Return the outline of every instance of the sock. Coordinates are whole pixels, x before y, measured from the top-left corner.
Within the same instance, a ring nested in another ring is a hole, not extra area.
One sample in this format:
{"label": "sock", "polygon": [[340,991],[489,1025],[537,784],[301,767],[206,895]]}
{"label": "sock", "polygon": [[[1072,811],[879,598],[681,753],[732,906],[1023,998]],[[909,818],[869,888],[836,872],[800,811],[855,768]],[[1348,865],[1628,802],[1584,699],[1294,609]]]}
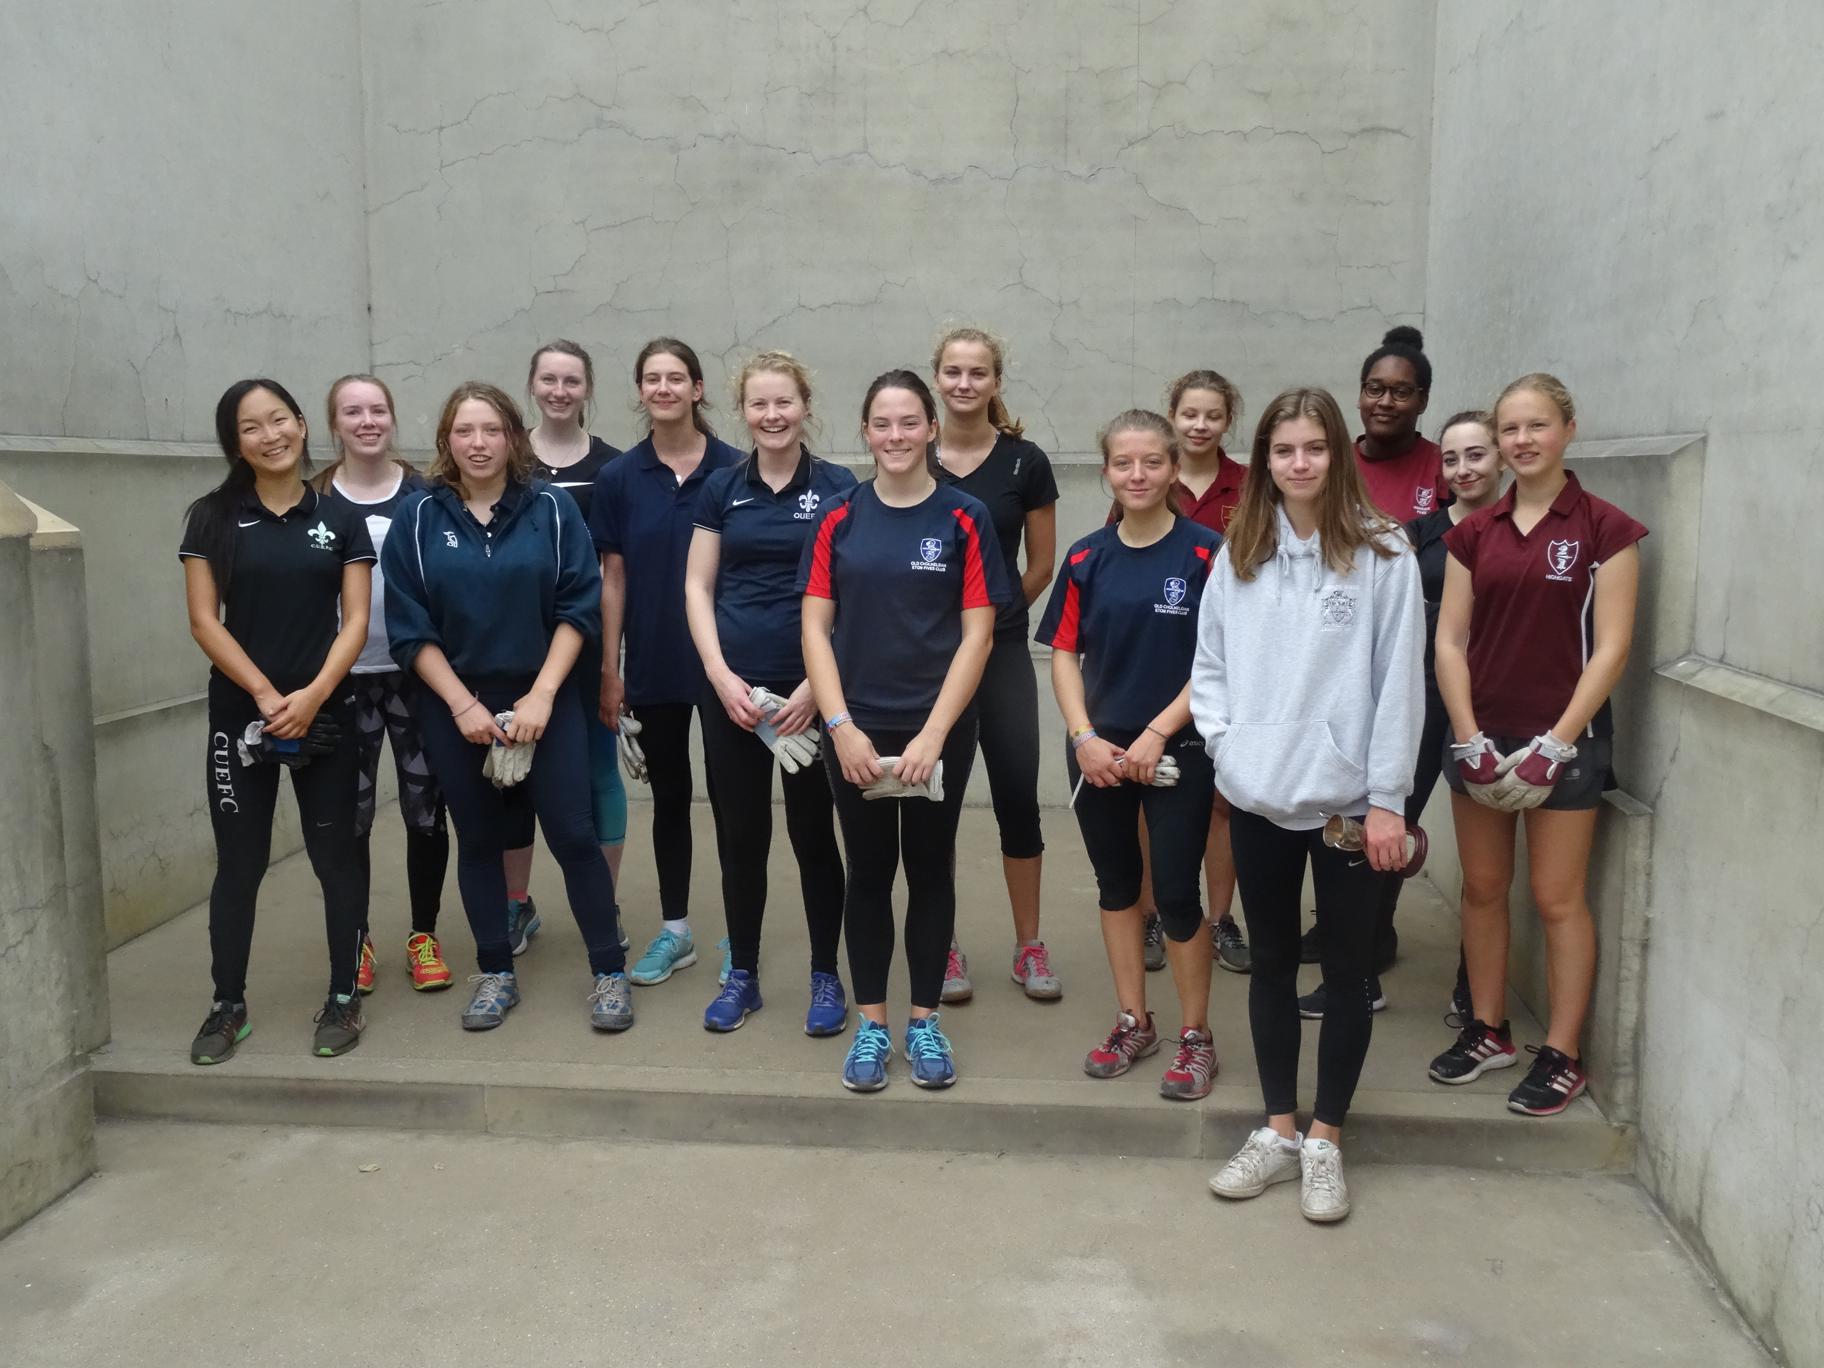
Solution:
{"label": "sock", "polygon": [[1016,941],[1016,949],[1033,948],[1038,948],[1043,946],[1043,941],[1036,939],[1022,939]]}
{"label": "sock", "polygon": [[352,1000],[352,995],[344,994],[336,994],[335,997],[338,1004],[345,1005],[349,1004]]}
{"label": "sock", "polygon": [[680,938],[686,938],[690,936],[690,924],[687,918],[676,920],[663,920],[662,925],[663,930],[670,932]]}
{"label": "sock", "polygon": [[525,889],[516,890],[509,890],[508,895],[508,899],[510,903],[523,904],[529,900],[529,890]]}

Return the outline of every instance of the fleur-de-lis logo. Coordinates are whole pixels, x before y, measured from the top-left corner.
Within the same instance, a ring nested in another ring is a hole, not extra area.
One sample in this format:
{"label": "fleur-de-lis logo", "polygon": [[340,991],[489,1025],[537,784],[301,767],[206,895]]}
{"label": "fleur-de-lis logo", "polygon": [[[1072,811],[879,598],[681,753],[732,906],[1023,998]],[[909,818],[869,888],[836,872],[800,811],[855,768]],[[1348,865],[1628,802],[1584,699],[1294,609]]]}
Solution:
{"label": "fleur-de-lis logo", "polygon": [[798,496],[797,503],[801,511],[808,514],[814,511],[820,505],[820,497],[815,491],[807,489]]}
{"label": "fleur-de-lis logo", "polygon": [[335,533],[327,528],[325,524],[320,520],[317,526],[308,532],[309,537],[318,549],[328,549],[335,540]]}

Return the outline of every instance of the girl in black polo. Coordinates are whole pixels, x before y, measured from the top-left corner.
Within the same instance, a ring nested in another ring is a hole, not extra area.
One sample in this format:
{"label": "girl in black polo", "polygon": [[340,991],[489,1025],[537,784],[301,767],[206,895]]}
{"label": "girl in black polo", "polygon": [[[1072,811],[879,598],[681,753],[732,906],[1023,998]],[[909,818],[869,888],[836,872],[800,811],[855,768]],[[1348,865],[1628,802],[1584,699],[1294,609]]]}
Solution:
{"label": "girl in black polo", "polygon": [[[191,505],[181,548],[191,631],[210,662],[206,788],[219,862],[209,902],[215,1000],[191,1047],[194,1064],[225,1061],[250,1032],[245,990],[257,892],[266,869],[281,767],[290,767],[306,848],[323,892],[330,963],[329,992],[316,1020],[313,1053],[334,1056],[355,1047],[366,1024],[354,986],[366,903],[355,832],[357,775],[352,693],[346,678],[365,641],[373,551],[363,521],[322,498],[302,480],[309,469],[304,414],[289,392],[271,379],[248,379],[231,384],[216,406],[216,432],[230,471],[221,484]],[[253,723],[264,731],[247,738]]]}
{"label": "girl in black polo", "polygon": [[[933,375],[944,409],[939,475],[985,504],[993,521],[1007,580],[1015,591],[998,613],[992,649],[975,700],[981,750],[999,831],[1003,869],[1014,925],[1011,978],[1033,999],[1057,999],[1063,991],[1039,935],[1043,843],[1038,802],[1039,740],[1036,683],[1027,639],[1028,609],[1054,577],[1057,487],[1046,452],[1025,438],[1001,396],[1005,358],[999,340],[978,328],[954,328],[942,336],[933,355]],[[973,993],[964,952],[953,944],[947,961],[943,997],[946,1003],[967,1000]],[[1023,540],[1027,568],[1018,569]]]}
{"label": "girl in black polo", "polygon": [[[947,1088],[956,1079],[950,1044],[938,1027],[937,1011],[955,915],[955,835],[977,740],[971,701],[991,646],[995,608],[1010,596],[989,516],[981,502],[932,476],[930,455],[937,409],[929,389],[916,374],[900,369],[874,380],[862,407],[864,434],[876,461],[876,478],[824,505],[801,567],[804,665],[826,727],[823,754],[843,832],[848,865],[845,923],[859,1022],[841,1081],[853,1091],[883,1089],[892,1048],[885,997],[894,938],[892,886],[903,855],[908,887],[905,935],[912,1016],[904,1039],[915,1085]],[[899,756],[892,778],[921,786],[941,775],[941,797],[866,798],[862,791],[888,778],[881,756]]]}

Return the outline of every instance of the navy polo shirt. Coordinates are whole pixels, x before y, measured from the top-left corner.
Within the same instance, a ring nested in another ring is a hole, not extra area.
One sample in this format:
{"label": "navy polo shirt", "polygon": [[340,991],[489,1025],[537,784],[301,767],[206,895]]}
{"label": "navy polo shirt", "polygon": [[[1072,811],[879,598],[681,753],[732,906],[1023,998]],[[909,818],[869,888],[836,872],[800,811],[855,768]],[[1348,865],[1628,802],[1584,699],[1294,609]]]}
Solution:
{"label": "navy polo shirt", "polygon": [[920,503],[903,509],[886,505],[867,481],[846,496],[825,504],[797,576],[797,586],[805,595],[833,600],[836,606],[832,641],[848,711],[860,727],[918,731],[928,718],[962,638],[963,610],[1004,604],[1012,593],[986,507],[953,485],[941,484]]}
{"label": "navy polo shirt", "polygon": [[[339,629],[343,565],[377,560],[364,520],[350,507],[332,502],[307,485],[298,503],[284,514],[273,514],[250,489],[235,509],[233,565],[223,592],[225,628],[278,692],[289,694],[311,683],[322,668]],[[200,511],[191,515],[178,556],[208,559]],[[211,675],[227,678],[212,666]]]}
{"label": "navy polo shirt", "polygon": [[1029,623],[1028,606],[1020,586],[1019,557],[1028,512],[1056,504],[1060,494],[1046,453],[1034,443],[1002,432],[982,464],[965,476],[956,476],[940,467],[941,477],[976,498],[990,511],[1012,596],[997,612],[996,635],[1025,636]]}
{"label": "navy polo shirt", "polygon": [[798,465],[789,482],[776,493],[765,483],[754,456],[707,479],[697,505],[696,526],[721,538],[714,600],[718,641],[729,668],[751,683],[797,683],[805,677],[801,643],[801,598],[797,583],[799,566],[822,504],[856,488],[856,477],[844,467],[817,458],[802,448]]}
{"label": "navy polo shirt", "polygon": [[594,484],[601,471],[609,462],[623,454],[621,450],[591,434],[587,451],[581,459],[567,466],[553,467],[537,457],[534,462],[534,475],[568,494],[576,503],[586,523],[590,517]]}
{"label": "navy polo shirt", "polygon": [[598,552],[622,556],[625,563],[624,670],[626,701],[630,705],[697,702],[704,684],[702,666],[689,633],[684,606],[684,576],[699,495],[712,474],[743,461],[743,453],[710,435],[703,456],[689,478],[681,483],[659,459],[650,436],[602,469],[594,487],[589,524]]}
{"label": "navy polo shirt", "polygon": [[1075,542],[1067,552],[1035,637],[1043,644],[1080,655],[1087,707],[1093,727],[1121,738],[1119,745],[1145,729],[1179,694],[1190,679],[1202,593],[1222,539],[1215,532],[1180,515],[1164,538],[1146,547],[1132,547],[1121,541],[1118,524],[1102,527]]}

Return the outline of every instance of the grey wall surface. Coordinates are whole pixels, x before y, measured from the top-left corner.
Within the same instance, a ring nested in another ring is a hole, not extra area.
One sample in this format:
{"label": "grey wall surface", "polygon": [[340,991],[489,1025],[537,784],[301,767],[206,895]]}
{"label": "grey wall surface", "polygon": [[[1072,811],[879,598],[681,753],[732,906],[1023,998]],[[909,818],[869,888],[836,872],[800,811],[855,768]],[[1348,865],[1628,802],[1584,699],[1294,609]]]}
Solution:
{"label": "grey wall surface", "polygon": [[[1752,20],[1707,6],[1591,6],[1560,2],[1440,6],[1426,321],[1440,376],[1437,403],[1487,399],[1514,374],[1543,367],[1564,376],[1578,397],[1584,438],[1704,432],[1700,536],[1690,578],[1697,655],[1814,691],[1824,690],[1824,645],[1810,591],[1824,562],[1824,471],[1813,401],[1824,345],[1816,303],[1824,293],[1824,167],[1815,135],[1824,105],[1811,60],[1824,44],[1824,10],[1799,2],[1762,7]],[[1824,1361],[1824,1160],[1812,1139],[1824,1119],[1824,1058],[1813,1046],[1812,1002],[1824,969],[1818,828],[1824,820],[1824,734],[1769,712],[1661,678],[1625,691],[1619,705],[1645,715],[1646,733],[1619,762],[1623,783],[1652,809],[1651,910],[1638,1086],[1643,1174],[1714,1263],[1750,1320],[1795,1363]],[[1741,677],[1741,696],[1778,692]]]}

